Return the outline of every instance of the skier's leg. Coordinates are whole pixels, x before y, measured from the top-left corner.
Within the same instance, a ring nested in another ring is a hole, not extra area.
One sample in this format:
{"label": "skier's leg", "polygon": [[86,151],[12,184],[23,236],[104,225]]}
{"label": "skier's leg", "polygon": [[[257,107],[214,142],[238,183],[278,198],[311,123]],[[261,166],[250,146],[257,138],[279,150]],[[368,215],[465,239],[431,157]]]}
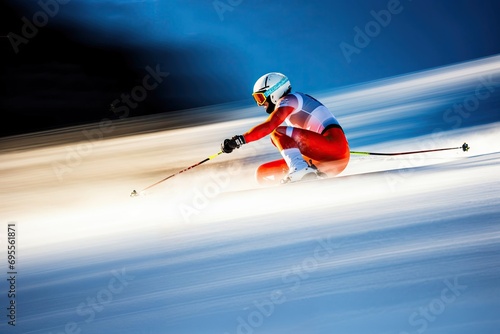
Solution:
{"label": "skier's leg", "polygon": [[[343,131],[339,127],[334,127],[327,130],[322,134],[303,129],[288,127],[278,127],[275,132],[273,138],[278,138],[282,148],[293,147],[297,148],[306,161],[312,160],[313,164],[317,166],[321,171],[326,173],[331,176],[337,175],[345,169],[348,163],[350,155],[348,143]],[[279,149],[280,147],[277,143]]]}
{"label": "skier's leg", "polygon": [[288,165],[284,159],[280,159],[278,160],[272,161],[264,164],[258,167],[256,171],[256,178],[259,183],[265,185],[275,184],[280,182],[284,178],[288,172]]}
{"label": "skier's leg", "polygon": [[303,155],[299,147],[299,143],[296,142],[292,136],[294,129],[293,127],[287,127],[281,126],[271,133],[271,139],[280,152],[288,167],[288,175],[282,180],[285,182],[292,182],[299,181],[305,178],[318,178],[318,172],[316,168],[312,168],[304,159]]}
{"label": "skier's leg", "polygon": [[303,169],[307,167],[308,165],[304,159],[298,145],[298,143],[290,136],[292,131],[288,130],[288,134],[286,129],[294,129],[290,127],[282,127],[277,128],[271,135],[271,139],[278,149],[279,149],[280,153],[291,171]]}
{"label": "skier's leg", "polygon": [[273,183],[282,178],[287,172],[293,168],[306,168],[309,160],[321,171],[331,176],[335,176],[345,169],[349,161],[350,156],[348,143],[343,131],[339,128],[335,127],[329,129],[322,134],[320,134],[307,130],[292,127],[280,126],[271,135],[271,139],[273,143],[279,150],[284,158],[264,164],[257,169],[256,176],[259,183]]}
{"label": "skier's leg", "polygon": [[350,159],[350,150],[348,142],[342,129],[338,128],[331,128],[321,135],[324,137],[325,141],[321,141],[318,145],[325,145],[325,149],[324,151],[327,156],[320,157],[317,163],[318,168],[331,176],[339,175],[347,166]]}

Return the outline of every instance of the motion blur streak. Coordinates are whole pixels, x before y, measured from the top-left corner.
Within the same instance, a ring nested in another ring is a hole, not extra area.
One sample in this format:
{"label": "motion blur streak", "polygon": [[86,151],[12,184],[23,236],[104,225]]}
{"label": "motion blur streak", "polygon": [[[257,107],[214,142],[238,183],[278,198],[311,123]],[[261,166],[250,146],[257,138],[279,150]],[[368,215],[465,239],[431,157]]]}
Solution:
{"label": "motion blur streak", "polygon": [[[189,110],[179,113],[115,122],[112,134],[90,141],[81,134],[95,125],[3,139],[0,163],[1,176],[2,230],[12,221],[18,223],[19,275],[18,324],[12,333],[59,333],[71,328],[91,333],[374,333],[411,333],[427,331],[431,333],[492,333],[499,328],[500,286],[500,229],[498,225],[500,202],[500,114],[500,57],[490,58],[355,86],[316,95],[334,110],[345,130],[352,149],[384,152],[459,146],[466,141],[472,149],[468,152],[458,150],[412,156],[383,158],[354,156],[345,172],[335,179],[264,188],[257,185],[252,176],[257,165],[280,156],[267,139],[247,145],[154,187],[145,196],[130,198],[128,194],[217,152],[222,139],[239,134],[264,119],[261,109],[246,106]],[[205,112],[216,117],[230,113],[232,121],[188,126],[194,115]],[[171,129],[173,116],[184,121],[183,128]]]}

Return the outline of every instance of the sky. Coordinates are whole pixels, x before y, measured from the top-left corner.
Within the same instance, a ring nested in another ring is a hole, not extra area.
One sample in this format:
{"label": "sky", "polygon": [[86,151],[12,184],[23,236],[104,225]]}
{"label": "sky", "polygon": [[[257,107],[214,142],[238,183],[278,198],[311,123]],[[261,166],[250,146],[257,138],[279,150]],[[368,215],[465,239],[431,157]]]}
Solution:
{"label": "sky", "polygon": [[129,0],[125,1],[65,0],[40,2],[8,0],[1,11],[0,30],[2,52],[0,106],[4,118],[0,132],[2,136],[99,121],[105,118],[132,117],[237,101],[251,104],[251,90],[258,77],[270,71],[282,72],[289,77],[295,90],[310,93],[321,92],[489,56],[500,53],[500,23],[497,18],[500,8],[499,1],[364,0],[352,1],[306,1],[190,0]]}

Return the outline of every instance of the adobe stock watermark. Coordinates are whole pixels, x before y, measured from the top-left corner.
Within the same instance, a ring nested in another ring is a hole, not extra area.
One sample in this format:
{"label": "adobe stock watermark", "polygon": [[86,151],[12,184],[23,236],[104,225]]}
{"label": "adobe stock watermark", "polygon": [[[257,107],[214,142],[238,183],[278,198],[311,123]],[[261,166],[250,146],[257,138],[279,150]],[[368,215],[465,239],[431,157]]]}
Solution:
{"label": "adobe stock watermark", "polygon": [[[235,161],[228,162],[226,167],[216,171],[212,170],[209,176],[209,180],[205,182],[201,185],[194,188],[191,198],[187,201],[182,202],[178,205],[178,209],[185,223],[193,223],[194,220],[202,214],[203,210],[206,210],[213,201],[228,188],[231,183],[236,177],[240,177],[243,172],[243,166],[241,162]],[[262,140],[254,142],[249,145],[245,145],[239,150],[244,150],[253,156],[254,155],[258,154],[260,148],[264,148],[268,145]],[[238,151],[234,151],[233,155],[238,154]]]}
{"label": "adobe stock watermark", "polygon": [[[383,29],[388,27],[394,16],[400,14],[404,9],[404,7],[399,0],[389,0],[385,9],[379,10],[380,11],[371,10],[370,15],[374,18],[364,25],[363,29],[356,25],[353,29],[355,33],[353,40],[353,45],[343,41],[339,45],[340,48],[344,57],[348,63],[352,63],[352,56],[355,54],[360,54],[362,50],[369,46],[372,40],[380,35]],[[413,0],[406,0],[411,2]]]}
{"label": "adobe stock watermark", "polygon": [[[244,317],[238,316],[236,320],[237,324],[235,334],[254,334],[255,330],[264,325],[266,319],[272,316],[276,310],[278,305],[285,303],[288,300],[286,295],[298,290],[304,280],[307,280],[313,272],[317,270],[320,264],[330,258],[341,245],[335,244],[332,239],[329,237],[318,240],[318,244],[313,251],[313,255],[305,258],[298,264],[293,266],[284,272],[281,277],[282,283],[289,286],[284,289],[278,289],[274,290],[265,298],[254,301],[250,311]],[[228,331],[223,334],[230,334]]]}
{"label": "adobe stock watermark", "polygon": [[[481,103],[490,98],[497,90],[500,85],[500,81],[494,81],[493,73],[488,76],[481,76],[471,93],[464,97],[461,102],[452,104],[453,106],[445,110],[442,117],[443,121],[451,126],[450,130],[456,129],[462,126],[463,122],[479,109]],[[386,181],[392,191],[395,191],[402,185],[413,175],[415,167],[422,165],[429,156],[420,154],[409,155],[407,159],[401,161],[398,170],[386,172]],[[439,148],[442,143],[446,141],[444,129],[440,128],[436,128],[430,137],[419,144],[420,150],[434,149]]]}
{"label": "adobe stock watermark", "polygon": [[437,320],[439,315],[443,314],[448,306],[455,302],[469,286],[458,283],[458,277],[454,277],[453,281],[447,280],[443,281],[445,286],[441,291],[440,295],[432,300],[425,306],[421,307],[416,311],[410,314],[408,321],[409,325],[416,328],[414,332],[401,331],[400,334],[408,334],[415,333],[422,334],[429,328],[429,324]]}
{"label": "adobe stock watermark", "polygon": [[25,45],[32,39],[36,37],[40,29],[46,26],[51,18],[53,18],[60,12],[60,6],[68,4],[71,0],[39,0],[37,3],[40,8],[40,10],[34,13],[31,20],[24,16],[20,19],[23,23],[21,30],[21,35],[10,31],[7,36],[15,53],[18,54],[20,50],[19,47],[24,44]]}
{"label": "adobe stock watermark", "polygon": [[468,95],[459,103],[455,103],[452,107],[447,109],[443,114],[443,121],[448,124],[452,124],[452,129],[459,128],[462,124],[464,119],[468,119],[472,113],[478,110],[482,101],[488,100],[500,85],[500,81],[493,81],[493,73],[486,77],[485,76],[479,77],[479,82],[476,86],[473,93]]}
{"label": "adobe stock watermark", "polygon": [[240,173],[242,168],[240,163],[230,163],[225,169],[215,172],[211,172],[209,181],[202,186],[194,188],[192,199],[186,203],[181,203],[178,205],[178,209],[185,223],[192,223],[193,217],[201,215],[199,214],[208,207],[211,201],[221,194],[229,185],[232,178]]}
{"label": "adobe stock watermark", "polygon": [[[411,154],[406,156],[403,160],[399,161],[398,165],[396,170],[389,170],[384,173],[385,180],[391,192],[395,192],[409,180],[415,173],[417,167],[425,165],[425,162],[429,160],[429,156],[425,154]],[[445,133],[442,131],[435,130],[429,138],[418,143],[418,149],[423,151],[437,148],[444,142],[446,142]]]}
{"label": "adobe stock watermark", "polygon": [[133,281],[135,277],[126,273],[125,267],[120,270],[122,271],[113,270],[111,273],[113,277],[109,279],[108,284],[96,292],[96,294],[86,298],[85,302],[81,302],[75,309],[76,314],[84,319],[80,321],[68,322],[64,327],[63,331],[54,332],[50,332],[47,334],[78,334],[82,333],[82,325],[93,322],[96,318],[97,314],[103,311],[107,305],[109,305],[119,294],[123,293],[124,289]]}
{"label": "adobe stock watermark", "polygon": [[218,15],[220,21],[224,21],[224,13],[227,12],[231,12],[244,1],[242,0],[214,0],[212,3],[214,9]]}
{"label": "adobe stock watermark", "polygon": [[[103,140],[105,136],[113,132],[115,128],[112,120],[105,118],[99,122],[95,128],[88,130],[82,130],[81,133],[86,140],[82,143],[73,146],[71,145],[64,148],[66,152],[64,159],[55,161],[51,164],[54,173],[61,183],[65,175],[69,174],[77,167],[81,165],[85,157],[91,154],[99,141]],[[136,86],[131,89],[130,94],[122,93],[119,99],[115,99],[111,104],[112,110],[119,119],[123,119],[129,116],[130,110],[137,108],[140,102],[144,101],[147,97],[149,92],[157,88],[169,74],[168,72],[162,72],[158,64],[154,69],[147,65],[145,69],[148,74],[144,76],[141,84]]]}
{"label": "adobe stock watermark", "polygon": [[137,108],[138,104],[144,101],[147,97],[149,92],[154,90],[162,83],[164,79],[171,74],[168,72],[162,72],[158,63],[154,69],[149,66],[144,67],[147,73],[142,80],[142,84],[136,86],[131,89],[130,94],[122,93],[119,99],[115,99],[111,104],[111,109],[116,116],[121,119],[128,117],[131,109]]}

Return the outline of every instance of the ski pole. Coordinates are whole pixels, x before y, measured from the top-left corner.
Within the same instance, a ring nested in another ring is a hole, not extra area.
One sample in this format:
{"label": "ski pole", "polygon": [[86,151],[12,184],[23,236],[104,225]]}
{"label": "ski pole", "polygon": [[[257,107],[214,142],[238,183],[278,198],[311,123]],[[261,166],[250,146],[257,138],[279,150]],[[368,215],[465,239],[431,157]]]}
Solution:
{"label": "ski pole", "polygon": [[469,150],[470,146],[466,143],[465,142],[462,146],[458,147],[443,148],[427,150],[415,151],[404,152],[388,153],[365,152],[354,151],[350,151],[351,154],[366,155],[370,155],[389,156],[404,155],[409,154],[426,153],[431,152],[442,151],[447,150],[462,149],[464,152]]}
{"label": "ski pole", "polygon": [[208,161],[213,159],[224,152],[220,151],[219,152],[213,155],[212,155],[205,159],[195,164],[177,172],[155,183],[150,185],[139,192],[139,193],[135,190],[134,189],[130,195],[132,197],[138,196],[143,192],[177,175],[189,170],[202,164]]}

